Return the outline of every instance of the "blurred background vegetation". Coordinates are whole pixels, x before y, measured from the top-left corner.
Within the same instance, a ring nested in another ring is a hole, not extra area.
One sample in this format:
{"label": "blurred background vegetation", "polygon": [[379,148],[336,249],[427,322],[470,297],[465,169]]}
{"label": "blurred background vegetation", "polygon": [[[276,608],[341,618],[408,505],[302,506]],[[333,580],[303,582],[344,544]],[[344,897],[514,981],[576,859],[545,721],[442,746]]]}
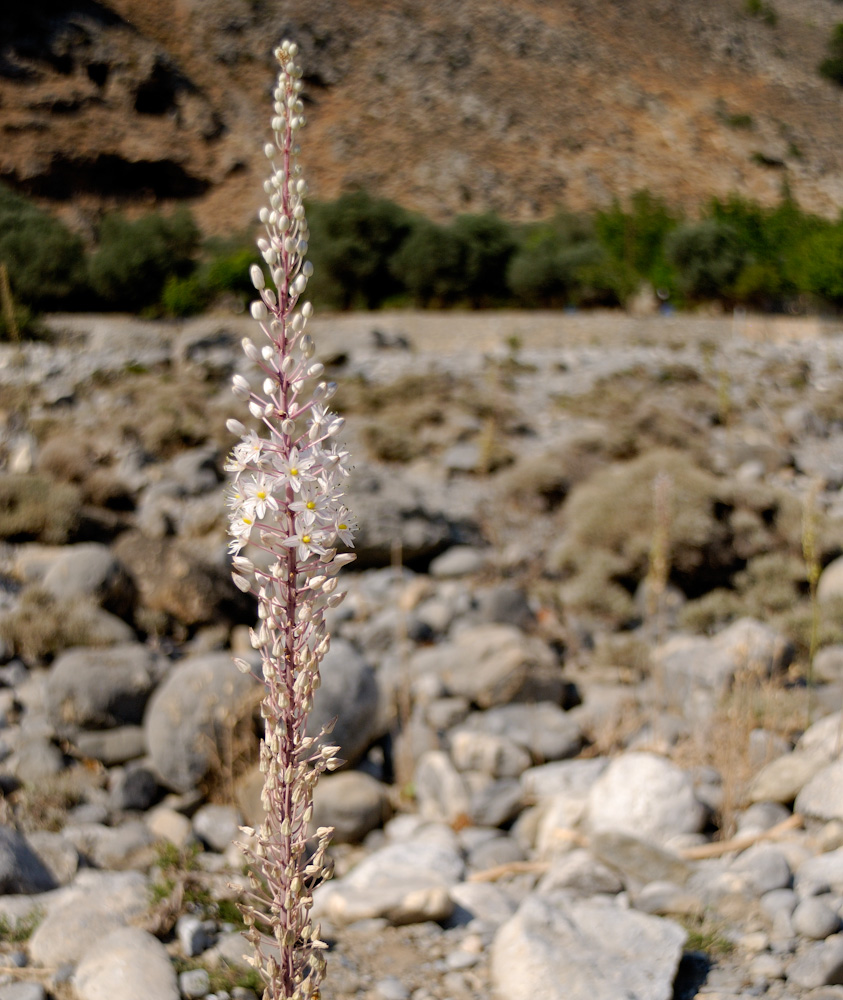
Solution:
{"label": "blurred background vegetation", "polygon": [[[843,216],[833,221],[804,212],[785,189],[778,204],[767,208],[739,196],[712,200],[697,218],[684,217],[647,191],[589,214],[559,210],[551,219],[516,225],[493,214],[461,215],[445,226],[360,190],[329,202],[311,202],[308,210],[315,274],[308,291],[317,306],[337,310],[392,308],[553,308],[624,307],[644,288],[651,289],[662,308],[690,309],[708,303],[774,312],[838,311],[843,305]],[[0,185],[0,263],[6,271],[4,308],[0,314],[0,333],[3,337],[38,335],[38,313],[61,311],[129,311],[156,317],[185,317],[218,307],[243,309],[252,295],[248,266],[260,261],[252,232],[224,240],[204,240],[187,207],[166,216],[155,212],[131,219],[117,212],[103,216],[92,246],[25,197]]]}

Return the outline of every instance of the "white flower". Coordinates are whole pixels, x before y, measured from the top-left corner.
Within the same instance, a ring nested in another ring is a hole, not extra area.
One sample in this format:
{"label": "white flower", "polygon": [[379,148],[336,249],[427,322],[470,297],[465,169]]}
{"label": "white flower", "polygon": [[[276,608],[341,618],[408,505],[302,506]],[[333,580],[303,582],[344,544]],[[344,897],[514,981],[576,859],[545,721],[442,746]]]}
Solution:
{"label": "white flower", "polygon": [[300,491],[303,483],[314,479],[316,475],[311,471],[315,465],[313,456],[305,453],[300,453],[296,447],[292,447],[288,455],[284,456],[280,454],[274,456],[273,465],[276,472],[284,477],[296,493]]}
{"label": "white flower", "polygon": [[323,534],[316,530],[305,529],[299,533],[289,536],[282,544],[288,548],[295,548],[297,558],[301,561],[306,561],[311,554],[323,555],[326,551]]}
{"label": "white flower", "polygon": [[244,482],[242,487],[245,495],[244,506],[261,519],[265,518],[268,510],[276,511],[279,509],[277,500],[272,494],[272,486],[270,478],[264,474],[259,474]]}

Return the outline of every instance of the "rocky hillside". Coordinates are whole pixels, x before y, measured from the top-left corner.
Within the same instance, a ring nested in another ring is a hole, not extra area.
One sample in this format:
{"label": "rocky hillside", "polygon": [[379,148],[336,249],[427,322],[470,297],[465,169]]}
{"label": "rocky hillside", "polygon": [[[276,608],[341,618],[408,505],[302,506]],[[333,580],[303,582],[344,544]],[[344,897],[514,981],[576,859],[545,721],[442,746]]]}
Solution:
{"label": "rocky hillside", "polygon": [[49,0],[0,9],[0,179],[57,206],[83,228],[110,204],[150,206],[188,198],[207,231],[225,232],[248,223],[258,203],[273,46],[283,34],[299,41],[308,78],[309,120],[303,159],[316,197],[328,198],[359,185],[437,217],[492,208],[512,218],[534,218],[562,203],[574,208],[592,207],[645,186],[690,210],[710,195],[738,190],[765,203],[775,200],[785,181],[806,208],[834,216],[843,202],[843,143],[838,126],[843,91],[817,75],[833,26],[843,15],[834,0],[682,2],[678,0],[555,0],[467,0],[458,4],[426,0]]}

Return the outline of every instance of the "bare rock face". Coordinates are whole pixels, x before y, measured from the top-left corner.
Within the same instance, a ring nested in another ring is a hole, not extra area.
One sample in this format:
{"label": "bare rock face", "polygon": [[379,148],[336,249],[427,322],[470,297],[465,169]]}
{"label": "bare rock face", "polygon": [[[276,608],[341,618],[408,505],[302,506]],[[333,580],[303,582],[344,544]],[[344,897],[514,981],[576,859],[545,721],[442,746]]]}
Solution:
{"label": "bare rock face", "polygon": [[[512,216],[548,215],[561,203],[580,210],[647,188],[689,208],[740,186],[762,202],[777,201],[783,173],[804,208],[833,215],[842,197],[843,141],[838,133],[836,89],[815,72],[829,34],[827,18],[809,20],[782,4],[775,32],[725,0],[671,7],[670,31],[663,31],[664,4],[649,0],[606,6],[567,1],[537,9],[521,0],[475,0],[457,5],[421,4],[395,8],[368,0],[352,6],[333,0],[212,0],[174,5],[168,0],[80,0],[66,5],[6,4],[0,16],[0,98],[4,114],[0,179],[55,204],[75,199],[87,225],[104,206],[189,200],[206,230],[231,231],[253,219],[265,124],[263,106],[273,47],[282,33],[298,41],[307,78],[311,125],[304,162],[314,195],[327,199],[360,185],[434,216],[493,209]],[[531,149],[530,170],[523,170],[524,148]]]}

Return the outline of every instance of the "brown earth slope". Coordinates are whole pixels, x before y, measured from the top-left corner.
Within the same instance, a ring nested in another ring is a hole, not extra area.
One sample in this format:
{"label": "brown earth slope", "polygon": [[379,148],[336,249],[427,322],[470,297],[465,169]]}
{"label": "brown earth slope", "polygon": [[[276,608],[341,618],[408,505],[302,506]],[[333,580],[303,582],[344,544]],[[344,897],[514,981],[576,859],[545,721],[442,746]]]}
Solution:
{"label": "brown earth slope", "polygon": [[207,231],[226,231],[246,224],[260,201],[273,46],[283,35],[299,41],[308,80],[309,118],[303,157],[314,196],[328,198],[357,185],[437,217],[492,208],[514,219],[547,214],[557,206],[592,207],[645,187],[692,211],[710,195],[739,191],[763,202],[775,201],[785,181],[805,208],[833,216],[843,205],[843,135],[839,127],[843,90],[822,79],[815,70],[842,9],[834,0],[772,0],[761,5],[741,0],[164,0],[45,0],[0,8],[0,180],[70,210],[82,227],[110,204],[154,205],[188,198]]}

